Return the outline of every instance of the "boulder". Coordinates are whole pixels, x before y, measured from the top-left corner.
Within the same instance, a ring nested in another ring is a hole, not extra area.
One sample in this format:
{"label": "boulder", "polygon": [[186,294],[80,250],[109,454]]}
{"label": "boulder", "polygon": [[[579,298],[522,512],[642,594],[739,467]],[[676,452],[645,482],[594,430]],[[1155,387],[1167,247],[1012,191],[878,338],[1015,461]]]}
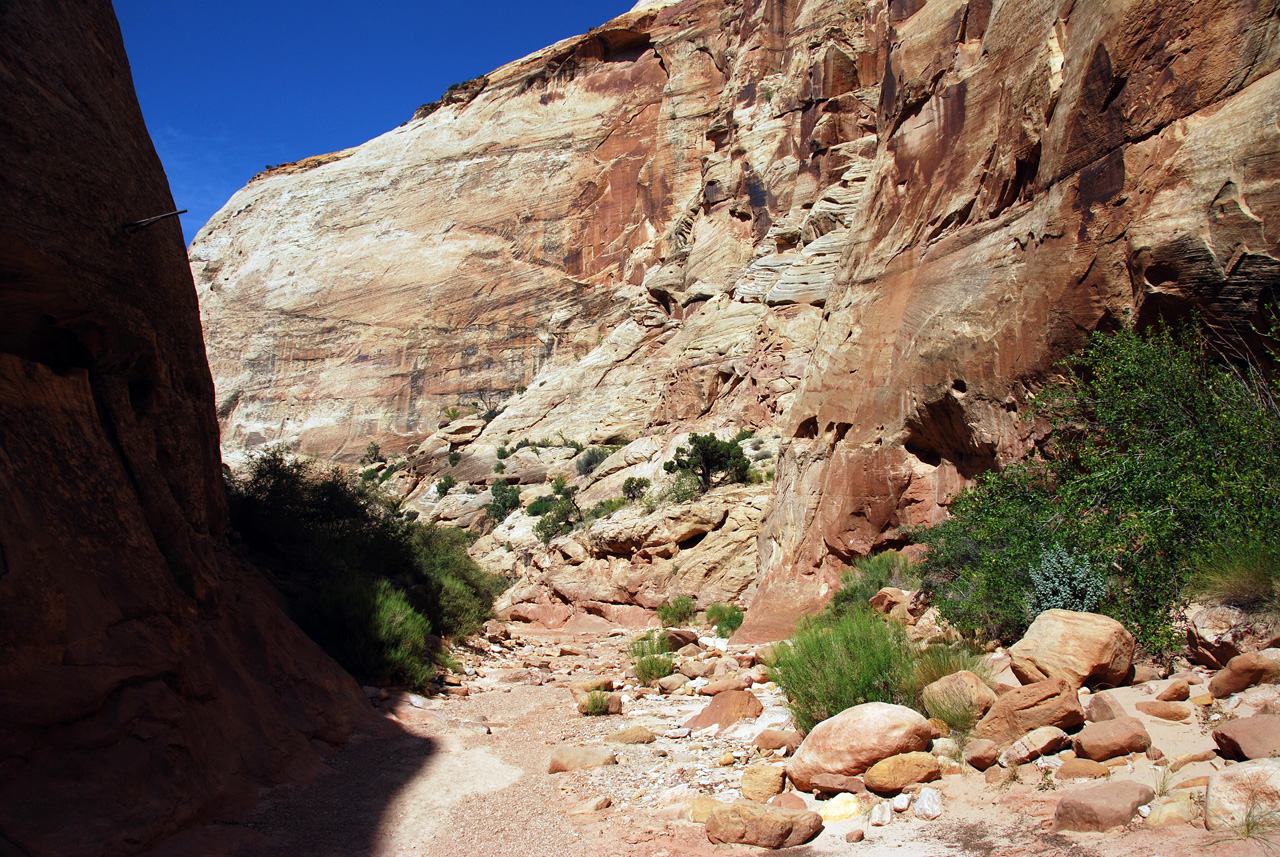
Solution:
{"label": "boulder", "polygon": [[1115,687],[1124,683],[1129,676],[1135,644],[1133,636],[1117,620],[1098,614],[1055,609],[1042,612],[1033,622],[1023,637],[1009,649],[1014,673],[1024,684],[1059,678],[1067,679],[1074,688],[1089,686]]}
{"label": "boulder", "polygon": [[815,837],[823,828],[822,818],[816,813],[805,810],[791,810],[748,803],[741,803],[713,809],[706,820],[706,833],[711,842],[718,844],[744,844],[774,849],[798,846]]}
{"label": "boulder", "polygon": [[997,701],[996,693],[972,671],[964,670],[944,677],[926,686],[921,693],[926,710],[935,717],[947,709],[962,706],[972,712],[975,720],[983,717]]}
{"label": "boulder", "polygon": [[1226,767],[1212,774],[1208,780],[1208,788],[1204,794],[1204,826],[1211,830],[1238,830],[1245,820],[1272,817],[1280,810],[1280,759],[1258,759]]}
{"label": "boulder", "polygon": [[937,780],[940,776],[939,762],[935,756],[926,752],[910,752],[889,757],[878,762],[870,767],[864,775],[864,782],[868,790],[880,794],[895,794],[912,785]]}
{"label": "boulder", "polygon": [[934,730],[922,715],[906,707],[879,702],[871,702],[852,707],[816,725],[800,745],[788,767],[788,775],[798,790],[809,791],[812,777],[823,772],[851,776],[860,774],[881,760],[897,754],[926,750],[934,735]]}
{"label": "boulder", "polygon": [[1187,611],[1187,639],[1189,660],[1216,669],[1222,669],[1234,657],[1280,645],[1280,632],[1273,623],[1256,622],[1239,609],[1228,606],[1201,607],[1192,604]]}
{"label": "boulder", "polygon": [[896,607],[906,608],[910,604],[911,597],[909,593],[895,587],[884,587],[869,599],[869,603],[872,609],[879,613],[886,615],[891,614]]}
{"label": "boulder", "polygon": [[866,793],[859,795],[848,793],[839,793],[829,799],[821,800],[815,809],[827,824],[856,818],[864,814],[878,799]]}
{"label": "boulder", "polygon": [[1039,758],[1059,751],[1071,745],[1071,739],[1062,729],[1052,726],[1045,726],[1033,730],[1017,740],[1000,754],[998,762],[1003,768],[1016,767]]}
{"label": "boulder", "polygon": [[726,808],[733,805],[704,796],[699,796],[686,801],[683,805],[679,816],[684,820],[701,824],[705,824],[715,810]]}
{"label": "boulder", "polygon": [[698,637],[697,632],[690,629],[669,628],[664,630],[660,633],[665,637],[669,651],[678,651],[683,648],[690,645],[698,645]]}
{"label": "boulder", "polygon": [[1127,716],[1127,713],[1120,702],[1116,694],[1112,691],[1101,691],[1091,695],[1085,707],[1087,720],[1094,722],[1101,722]]}
{"label": "boulder", "polygon": [[762,750],[770,750],[785,749],[789,755],[793,755],[803,739],[799,732],[791,730],[764,729],[753,740],[752,745]]}
{"label": "boulder", "polygon": [[1073,749],[1078,757],[1099,762],[1127,754],[1145,752],[1151,745],[1151,739],[1141,721],[1132,717],[1123,717],[1101,722],[1087,724],[1074,738]]}
{"label": "boulder", "polygon": [[659,679],[655,682],[658,688],[665,693],[673,693],[688,684],[689,678],[683,675],[677,673]]}
{"label": "boulder", "polygon": [[1280,715],[1256,715],[1228,721],[1213,731],[1212,736],[1219,749],[1219,753],[1225,758],[1241,761],[1280,757]]}
{"label": "boulder", "polygon": [[1190,799],[1190,795],[1184,794],[1153,807],[1150,813],[1144,821],[1144,826],[1155,828],[1171,826],[1189,823],[1195,820],[1198,810],[1194,802]]}
{"label": "boulder", "polygon": [[747,766],[742,775],[741,784],[741,792],[746,799],[759,802],[765,802],[782,792],[785,784],[785,769],[780,766],[758,762]]}
{"label": "boulder", "polygon": [[730,690],[716,695],[701,712],[688,720],[684,725],[694,731],[716,725],[721,730],[745,718],[755,718],[763,712],[763,706],[758,698],[748,690]]}
{"label": "boulder", "polygon": [[1171,682],[1166,688],[1156,695],[1156,701],[1180,702],[1189,699],[1190,693],[1190,685],[1185,679],[1178,679]]}
{"label": "boulder", "polygon": [[628,744],[646,744],[653,743],[656,739],[656,735],[646,727],[640,725],[636,725],[609,735],[604,740],[609,743]]}
{"label": "boulder", "polygon": [[1225,668],[1213,676],[1209,683],[1209,691],[1216,698],[1222,698],[1246,689],[1256,684],[1275,683],[1280,679],[1280,649],[1271,648],[1256,652],[1242,654],[1232,658],[1227,664]]}
{"label": "boulder", "polygon": [[851,776],[829,773],[819,773],[810,777],[807,790],[821,799],[826,799],[839,794],[861,794],[867,791],[863,778],[859,776]]}
{"label": "boulder", "polygon": [[969,742],[964,751],[964,759],[967,764],[979,771],[984,771],[996,764],[999,757],[999,745],[989,739],[976,739]]}
{"label": "boulder", "polygon": [[1280,759],[1259,759],[1229,766],[1209,776],[1205,798],[1205,823],[1208,830],[1237,830],[1248,818],[1271,817],[1280,809]]}
{"label": "boulder", "polygon": [[1190,717],[1192,710],[1189,705],[1182,703],[1153,700],[1145,700],[1135,703],[1135,709],[1141,713],[1163,720],[1178,722],[1185,721]]}
{"label": "boulder", "polygon": [[806,810],[807,806],[804,800],[797,794],[793,792],[784,792],[771,798],[768,802],[769,805],[784,809],[799,810]]}
{"label": "boulder", "polygon": [[1127,825],[1133,818],[1139,807],[1150,802],[1155,796],[1154,790],[1149,786],[1131,781],[1117,781],[1103,784],[1089,786],[1066,794],[1059,800],[1054,817],[1054,829],[1081,832],[1103,832]]}
{"label": "boulder", "polygon": [[457,445],[469,443],[479,437],[487,424],[480,417],[470,417],[452,421],[437,431],[435,437],[452,445]]}
{"label": "boulder", "polygon": [[1064,678],[1038,682],[1011,690],[1000,697],[988,713],[976,726],[973,733],[975,738],[986,738],[1002,745],[1011,743],[1034,729],[1044,726],[1055,726],[1064,730],[1071,730],[1085,723],[1084,713],[1074,686]]}
{"label": "boulder", "polygon": [[1098,779],[1106,776],[1111,769],[1101,763],[1085,759],[1076,758],[1065,760],[1055,773],[1056,780],[1084,779]]}
{"label": "boulder", "polygon": [[553,751],[549,766],[549,773],[565,772],[617,764],[617,760],[613,751],[606,747],[598,746],[575,747],[571,746],[560,746]]}
{"label": "boulder", "polygon": [[715,696],[728,691],[741,691],[746,689],[750,684],[743,679],[734,677],[714,680],[701,687],[697,691],[699,695],[710,696]]}

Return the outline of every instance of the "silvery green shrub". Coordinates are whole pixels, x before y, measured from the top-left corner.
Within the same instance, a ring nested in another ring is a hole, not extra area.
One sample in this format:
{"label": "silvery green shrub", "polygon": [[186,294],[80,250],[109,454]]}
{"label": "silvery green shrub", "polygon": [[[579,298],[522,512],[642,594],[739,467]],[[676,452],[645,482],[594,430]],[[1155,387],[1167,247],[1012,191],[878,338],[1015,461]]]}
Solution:
{"label": "silvery green shrub", "polygon": [[1095,612],[1106,592],[1106,583],[1101,571],[1092,567],[1087,556],[1075,556],[1056,543],[1041,553],[1038,561],[1029,568],[1032,587],[1032,601],[1036,613],[1051,609],[1063,609],[1081,612]]}

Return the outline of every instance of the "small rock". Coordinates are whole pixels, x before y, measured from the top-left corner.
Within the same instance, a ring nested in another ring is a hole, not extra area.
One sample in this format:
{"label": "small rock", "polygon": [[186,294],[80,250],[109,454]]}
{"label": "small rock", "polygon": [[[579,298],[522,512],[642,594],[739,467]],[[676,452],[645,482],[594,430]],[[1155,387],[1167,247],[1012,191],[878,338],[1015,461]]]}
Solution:
{"label": "small rock", "polygon": [[663,733],[663,737],[670,739],[681,739],[686,738],[691,734],[691,730],[686,727],[678,727],[680,728],[670,729]]}
{"label": "small rock", "polygon": [[964,753],[964,761],[976,770],[984,771],[996,764],[999,757],[999,747],[994,741],[983,739],[977,739],[970,742],[966,747]]}
{"label": "small rock", "polygon": [[1174,790],[1204,788],[1208,786],[1209,780],[1209,776],[1202,776],[1192,777],[1175,783],[1172,788]]}
{"label": "small rock", "polygon": [[912,794],[903,793],[892,798],[891,803],[893,809],[895,813],[901,813],[905,812],[910,808],[912,801]]}
{"label": "small rock", "polygon": [[826,822],[831,823],[847,820],[863,815],[872,799],[865,795],[856,795],[842,792],[831,799],[820,803],[816,810]]}
{"label": "small rock", "polygon": [[739,691],[744,690],[750,685],[745,680],[738,678],[725,678],[712,681],[698,689],[699,695],[714,696],[727,691]]}
{"label": "small rock", "polygon": [[1186,680],[1174,680],[1162,691],[1156,695],[1156,700],[1161,701],[1177,702],[1186,701],[1190,695],[1190,686]]}
{"label": "small rock", "polygon": [[741,789],[743,796],[749,800],[760,802],[767,802],[773,797],[782,792],[785,784],[785,769],[779,766],[762,763],[754,763],[747,766],[743,773],[741,781]]}
{"label": "small rock", "polygon": [[1224,669],[1220,671],[1210,680],[1209,691],[1216,698],[1223,698],[1257,684],[1266,683],[1277,683],[1280,679],[1280,649],[1272,649],[1242,654],[1231,658]]}
{"label": "small rock", "polygon": [[842,793],[861,794],[867,791],[862,777],[833,774],[817,774],[810,778],[808,785],[813,793],[820,798],[825,799]]}
{"label": "small rock", "polygon": [[865,839],[865,831],[859,827],[846,833],[845,838],[846,843],[852,844],[860,842]]}
{"label": "small rock", "polygon": [[730,751],[727,751],[718,759],[717,764],[723,767],[733,766],[735,760],[734,754]]}
{"label": "small rock", "polygon": [[1155,828],[1187,823],[1196,820],[1197,810],[1195,805],[1190,799],[1175,799],[1152,808],[1145,821],[1146,826]]}
{"label": "small rock", "polygon": [[799,732],[789,730],[765,729],[754,737],[753,745],[763,750],[771,750],[784,749],[793,754],[803,739]]}
{"label": "small rock", "polygon": [[1098,762],[1086,759],[1073,759],[1065,761],[1057,770],[1055,776],[1059,780],[1086,779],[1098,779],[1106,776],[1109,769],[1104,765]]}
{"label": "small rock", "polygon": [[943,810],[941,793],[935,789],[924,786],[916,797],[913,810],[914,815],[925,820],[934,820],[941,816]]}
{"label": "small rock", "polygon": [[1126,712],[1113,691],[1101,691],[1091,695],[1086,708],[1086,717],[1089,722],[1102,722],[1128,716]]}
{"label": "small rock", "polygon": [[[703,796],[698,796],[686,801],[681,810],[680,817],[685,820],[696,823],[706,823],[714,810],[730,806],[729,804]],[[689,789],[688,785],[676,788]]]}
{"label": "small rock", "polygon": [[612,802],[611,798],[607,795],[601,795],[601,796],[582,802],[570,810],[570,814],[586,814],[603,810],[611,806]]}
{"label": "small rock", "polygon": [[1132,684],[1136,685],[1159,680],[1163,678],[1162,672],[1157,668],[1151,665],[1134,665],[1133,672]]}
{"label": "small rock", "polygon": [[784,793],[776,795],[768,801],[769,805],[785,809],[808,809],[805,801],[793,792],[784,792]]}
{"label": "small rock", "polygon": [[756,717],[763,712],[763,706],[760,701],[750,690],[729,690],[716,695],[700,713],[686,722],[685,726],[692,730],[697,730],[714,726],[718,729],[723,729],[746,717]]}
{"label": "small rock", "polygon": [[657,687],[662,691],[666,693],[673,693],[688,684],[689,679],[682,674],[677,673],[658,679],[656,682]]}
{"label": "small rock", "polygon": [[1140,712],[1156,718],[1169,721],[1180,722],[1187,720],[1191,714],[1191,708],[1183,703],[1148,700],[1135,703],[1135,708]]}
{"label": "small rock", "polygon": [[1182,755],[1175,759],[1170,765],[1170,771],[1175,773],[1189,764],[1212,760],[1218,754],[1213,750],[1206,750],[1198,752]]}
{"label": "small rock", "polygon": [[872,807],[870,818],[870,822],[872,826],[884,826],[888,824],[892,821],[893,813],[890,802],[881,800]]}
{"label": "small rock", "polygon": [[605,741],[609,743],[628,744],[650,744],[656,740],[656,735],[650,730],[644,726],[636,725],[606,736]]}

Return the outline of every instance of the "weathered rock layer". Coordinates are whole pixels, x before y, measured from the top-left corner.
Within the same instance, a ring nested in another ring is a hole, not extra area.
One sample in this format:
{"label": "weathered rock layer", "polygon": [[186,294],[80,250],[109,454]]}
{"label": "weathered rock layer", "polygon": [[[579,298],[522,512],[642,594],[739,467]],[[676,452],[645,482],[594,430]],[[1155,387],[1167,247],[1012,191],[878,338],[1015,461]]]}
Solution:
{"label": "weathered rock layer", "polygon": [[373,713],[353,682],[285,617],[271,588],[226,553],[226,519],[212,381],[202,347],[196,299],[176,219],[132,231],[123,224],[174,210],[173,201],[138,107],[118,27],[108,2],[74,4],[6,4],[0,11],[0,274],[0,852],[30,855],[133,854],[186,826],[229,816],[253,805],[262,786],[311,778],[323,767],[323,749],[344,742]]}
{"label": "weathered rock layer", "polygon": [[[716,591],[754,600],[743,637],[784,634],[796,613],[819,604],[848,559],[902,541],[901,528],[938,521],[948,497],[978,474],[1027,453],[1043,428],[1019,418],[1032,394],[1085,333],[1198,309],[1221,330],[1246,331],[1280,277],[1277,2],[1116,0],[1082,7],[1073,0],[864,2],[691,1],[642,5],[623,17],[498,70],[367,145],[258,176],[204,229],[191,249],[228,455],[281,439],[308,453],[351,458],[371,439],[417,453],[400,489],[448,510],[426,492],[452,450],[472,462],[472,481],[491,480],[495,449],[525,437],[630,442],[610,480],[653,473],[686,431],[751,427],[782,446],[750,563],[751,581]],[[558,563],[582,567],[593,542],[547,554],[506,540],[489,565],[533,575],[544,597],[555,588],[540,577]],[[622,573],[671,579],[677,558],[642,556],[635,551],[596,551],[591,599]],[[506,410],[464,442],[431,440],[448,405],[506,398]],[[612,604],[639,605],[636,585],[615,587]],[[540,452],[521,482],[556,471]]]}

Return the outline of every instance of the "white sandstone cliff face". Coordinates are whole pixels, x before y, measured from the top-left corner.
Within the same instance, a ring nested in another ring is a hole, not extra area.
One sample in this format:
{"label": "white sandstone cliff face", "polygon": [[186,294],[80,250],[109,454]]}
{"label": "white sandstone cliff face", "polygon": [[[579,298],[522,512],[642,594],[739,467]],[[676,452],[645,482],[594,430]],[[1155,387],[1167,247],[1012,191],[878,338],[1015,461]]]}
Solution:
{"label": "white sandstone cliff face", "polygon": [[[647,2],[607,25],[506,66],[365,146],[275,169],[253,180],[197,237],[192,252],[228,458],[280,439],[308,453],[352,461],[371,439],[409,456],[394,485],[424,515],[465,524],[477,520],[502,449],[542,438],[626,445],[604,469],[578,480],[587,503],[615,496],[627,475],[666,480],[660,465],[690,431],[754,429],[766,445],[756,470],[776,469],[776,481],[723,493],[738,511],[697,539],[635,542],[576,534],[544,550],[520,513],[476,545],[482,562],[523,578],[508,604],[539,604],[566,622],[573,602],[600,615],[648,607],[677,590],[711,601],[755,598],[744,636],[784,634],[797,612],[817,606],[849,558],[900,542],[901,528],[938,521],[948,497],[979,473],[1025,454],[1039,429],[1019,418],[1029,395],[1085,332],[1196,305],[1223,326],[1251,319],[1263,290],[1277,284],[1277,4],[1216,1],[1183,6],[1118,0],[1081,12],[1069,0],[882,2]],[[564,446],[522,450],[501,464],[532,498],[555,473],[577,474]],[[440,426],[448,406],[506,404],[490,423]],[[634,531],[694,510],[668,507],[606,519]],[[437,499],[433,482],[448,472],[463,484]]]}

